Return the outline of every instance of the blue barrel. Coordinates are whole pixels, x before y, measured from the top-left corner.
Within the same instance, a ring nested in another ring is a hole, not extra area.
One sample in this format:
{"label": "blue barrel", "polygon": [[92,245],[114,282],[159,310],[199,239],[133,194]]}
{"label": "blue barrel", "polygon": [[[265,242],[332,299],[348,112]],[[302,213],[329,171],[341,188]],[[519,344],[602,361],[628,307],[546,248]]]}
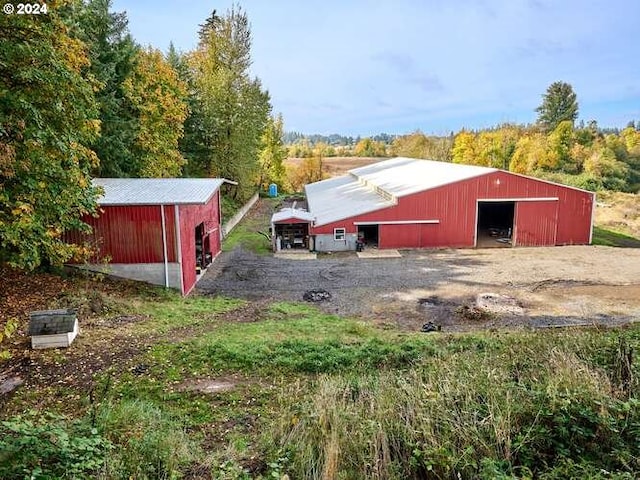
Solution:
{"label": "blue barrel", "polygon": [[273,183],[269,185],[269,196],[272,197],[276,197],[278,196],[278,192],[277,185],[274,183]]}

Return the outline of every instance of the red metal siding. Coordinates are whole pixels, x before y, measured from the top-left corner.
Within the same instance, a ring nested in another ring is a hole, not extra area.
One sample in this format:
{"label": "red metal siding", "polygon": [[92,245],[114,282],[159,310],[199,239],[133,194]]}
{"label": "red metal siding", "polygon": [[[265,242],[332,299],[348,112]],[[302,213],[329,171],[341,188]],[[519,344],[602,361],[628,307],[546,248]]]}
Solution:
{"label": "red metal siding", "polygon": [[380,225],[379,230],[379,247],[384,248],[419,247],[420,235],[420,225]]}
{"label": "red metal siding", "polygon": [[551,246],[556,244],[558,208],[558,201],[524,201],[526,202],[516,202],[514,224],[514,237],[516,246]]}
{"label": "red metal siding", "polygon": [[394,224],[383,224],[379,226],[379,248],[425,248],[439,246],[437,238],[438,228],[438,224],[402,224],[398,225]]}
{"label": "red metal siding", "polygon": [[[106,206],[101,208],[99,217],[86,217],[82,220],[91,226],[93,230],[91,234],[81,234],[77,232],[69,232],[67,236],[68,241],[79,244],[87,243],[100,249],[98,261],[108,257],[111,263],[158,263],[164,261],[161,215],[160,206]],[[168,262],[176,262],[175,225],[173,221],[173,206],[165,206],[167,244]]]}
{"label": "red metal siding", "polygon": [[206,205],[185,205],[179,206],[180,234],[182,261],[183,293],[188,294],[195,285],[197,276],[196,271],[195,232],[196,226],[204,222],[205,226],[205,236],[209,237],[210,246],[213,257],[217,256],[220,252],[220,224],[219,191]]}
{"label": "red metal siding", "polygon": [[[544,198],[557,197],[557,224],[555,244],[589,244],[591,225],[591,211],[593,207],[593,194],[519,175],[499,171],[400,198],[395,206],[313,228],[312,234],[332,234],[334,228],[346,228],[348,234],[357,232],[356,222],[439,220],[439,224],[424,224],[419,230],[416,225],[380,225],[380,248],[453,247],[473,247],[475,242],[477,199]],[[531,206],[525,207],[520,216],[534,216],[528,219],[520,218],[521,224],[537,235],[533,225],[538,215],[548,215],[546,202],[533,202]],[[529,239],[534,244],[547,244],[548,234],[549,224],[539,231],[541,238]]]}

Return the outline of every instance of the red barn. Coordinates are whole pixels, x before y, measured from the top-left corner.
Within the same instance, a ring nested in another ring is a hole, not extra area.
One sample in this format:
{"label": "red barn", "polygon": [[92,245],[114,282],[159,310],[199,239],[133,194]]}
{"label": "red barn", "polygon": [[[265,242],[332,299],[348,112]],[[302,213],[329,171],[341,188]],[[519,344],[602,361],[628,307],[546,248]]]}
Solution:
{"label": "red barn", "polygon": [[98,201],[100,208],[98,217],[87,217],[82,219],[93,228],[91,234],[72,234],[69,240],[75,243],[87,242],[97,250],[97,257],[100,261],[87,267],[92,270],[103,271],[112,275],[176,288],[186,295],[192,290],[203,271],[221,251],[221,236],[220,187],[224,182],[233,183],[222,179],[114,179],[102,178],[93,180],[95,185],[103,188],[104,194]]}
{"label": "red barn", "polygon": [[468,247],[485,246],[535,246],[581,244],[591,244],[594,193],[492,168],[399,157],[352,170],[345,175],[305,186],[309,213],[314,220],[310,228],[311,247],[319,251],[355,250],[358,239],[369,245],[376,245],[380,248]]}

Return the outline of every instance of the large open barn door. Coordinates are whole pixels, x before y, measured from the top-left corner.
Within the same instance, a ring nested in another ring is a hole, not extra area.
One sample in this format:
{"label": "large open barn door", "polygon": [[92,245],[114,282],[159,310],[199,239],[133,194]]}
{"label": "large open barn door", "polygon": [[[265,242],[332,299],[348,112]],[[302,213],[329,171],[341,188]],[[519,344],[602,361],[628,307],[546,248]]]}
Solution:
{"label": "large open barn door", "polygon": [[541,200],[539,201],[521,201],[517,202],[515,218],[515,245],[520,246],[550,246],[556,244],[558,208],[558,200]]}
{"label": "large open barn door", "polygon": [[512,246],[513,242],[515,202],[511,201],[479,201],[477,207],[476,246],[482,248]]}

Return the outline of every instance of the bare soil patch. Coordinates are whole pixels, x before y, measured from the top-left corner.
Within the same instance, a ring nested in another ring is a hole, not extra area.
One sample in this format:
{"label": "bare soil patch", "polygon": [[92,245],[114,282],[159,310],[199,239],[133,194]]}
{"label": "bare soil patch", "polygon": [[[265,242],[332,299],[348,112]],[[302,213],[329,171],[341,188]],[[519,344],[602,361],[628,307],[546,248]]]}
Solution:
{"label": "bare soil patch", "polygon": [[178,390],[183,391],[191,391],[200,393],[211,394],[232,390],[239,384],[239,380],[234,377],[225,377],[221,378],[208,378],[192,379],[184,382],[178,386]]}
{"label": "bare soil patch", "polygon": [[[331,299],[318,305],[327,312],[359,317],[378,323],[416,331],[427,321],[438,322],[444,330],[459,331],[482,328],[515,327],[531,327],[585,323],[616,325],[640,319],[640,250],[595,246],[573,246],[569,247],[496,249],[402,251],[403,258],[359,259],[354,252],[339,256],[319,256],[316,261],[300,262],[255,255],[239,248],[220,257],[216,265],[199,284],[200,291],[271,301],[299,301],[307,290],[327,290],[331,295]],[[512,312],[496,313],[489,318],[456,314],[456,308],[475,305],[478,294],[488,292],[511,297],[524,311],[517,316]],[[426,306],[430,298],[438,298],[438,305]]]}

